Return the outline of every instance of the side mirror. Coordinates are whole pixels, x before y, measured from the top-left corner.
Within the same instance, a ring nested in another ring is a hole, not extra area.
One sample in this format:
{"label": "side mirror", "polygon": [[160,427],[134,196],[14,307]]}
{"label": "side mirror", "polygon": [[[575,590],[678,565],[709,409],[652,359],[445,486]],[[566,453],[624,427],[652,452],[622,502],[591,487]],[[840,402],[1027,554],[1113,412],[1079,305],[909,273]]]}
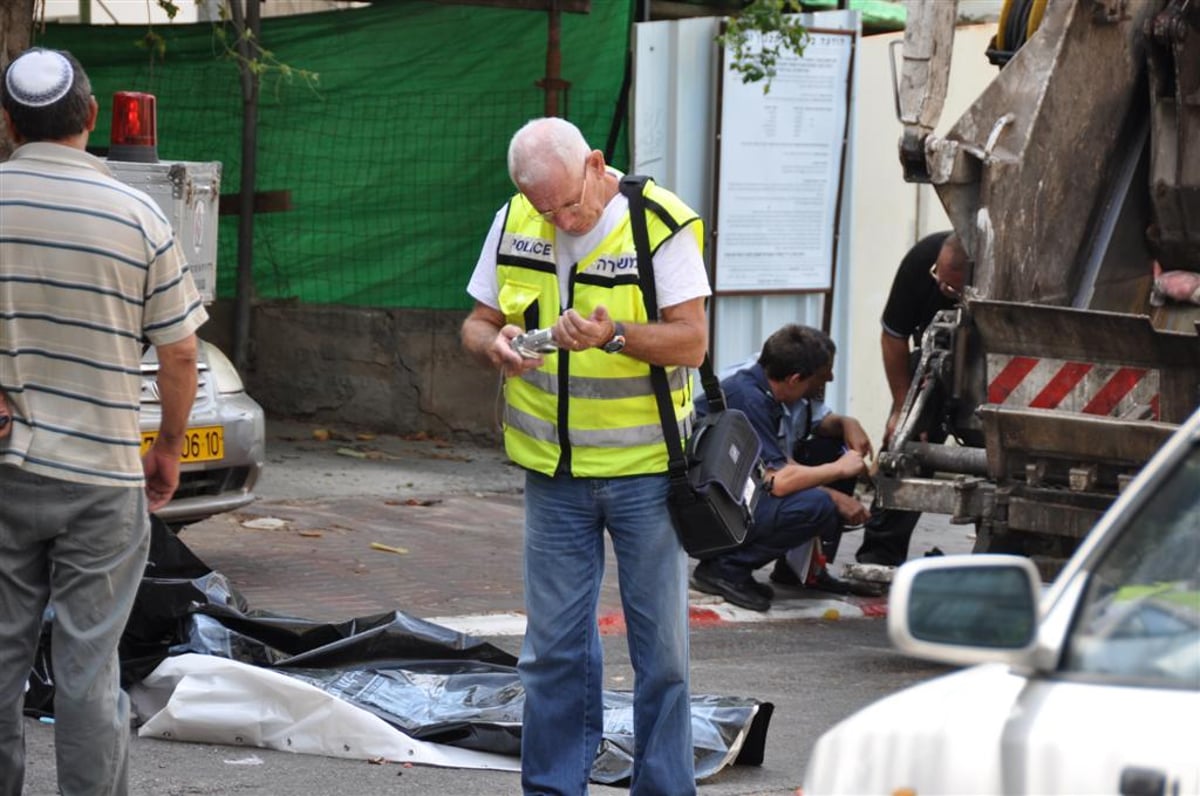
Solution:
{"label": "side mirror", "polygon": [[894,645],[906,654],[952,664],[966,665],[985,662],[1021,663],[1027,660],[1036,643],[1041,581],[1035,566],[1029,559],[1019,556],[980,554],[919,559],[908,562],[897,570],[890,592],[888,618],[889,634]]}

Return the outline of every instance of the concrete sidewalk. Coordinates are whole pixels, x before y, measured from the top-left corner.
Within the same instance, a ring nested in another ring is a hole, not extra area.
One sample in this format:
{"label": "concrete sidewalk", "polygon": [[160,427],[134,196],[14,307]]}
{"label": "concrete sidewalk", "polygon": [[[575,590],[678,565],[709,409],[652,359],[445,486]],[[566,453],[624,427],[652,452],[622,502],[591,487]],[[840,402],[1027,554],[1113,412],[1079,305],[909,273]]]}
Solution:
{"label": "concrete sidewalk", "polygon": [[[521,470],[506,462],[500,449],[454,444],[435,439],[364,434],[272,421],[268,428],[268,466],[259,490],[260,500],[237,512],[216,517],[183,529],[181,539],[212,568],[225,574],[253,608],[331,622],[398,609],[482,636],[522,633],[521,539],[523,515]],[[763,614],[736,608],[711,595],[692,591],[692,618],[695,623],[756,622],[802,618],[842,618],[884,615],[887,598],[857,598],[779,587],[771,610]],[[926,516],[915,534],[911,553],[918,556],[934,546],[947,553],[970,551],[970,527],[950,526],[943,517]],[[599,615],[602,627],[614,633],[623,630],[614,561],[610,553],[601,595]],[[849,533],[831,570],[838,575],[857,547],[862,531]],[[757,576],[767,583],[766,569]]]}

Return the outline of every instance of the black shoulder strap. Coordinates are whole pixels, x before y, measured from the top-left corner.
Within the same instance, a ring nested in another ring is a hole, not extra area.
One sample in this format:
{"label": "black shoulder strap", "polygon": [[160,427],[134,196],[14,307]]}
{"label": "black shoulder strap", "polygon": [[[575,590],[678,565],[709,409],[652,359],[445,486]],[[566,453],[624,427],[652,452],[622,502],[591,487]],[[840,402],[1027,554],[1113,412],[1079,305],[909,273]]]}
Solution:
{"label": "black shoulder strap", "polygon": [[[631,224],[638,264],[638,277],[648,317],[652,322],[658,319],[658,307],[651,252],[646,219],[647,205],[644,195],[644,188],[648,178],[643,175],[625,175],[620,182],[620,191],[628,199]],[[669,469],[673,482],[686,476],[686,465],[682,444],[670,396],[669,384],[663,366],[650,365],[651,382],[654,388],[668,453]],[[725,400],[719,382],[713,373],[710,359],[707,353],[700,368],[701,380],[708,401],[709,411],[713,413],[724,410]]]}

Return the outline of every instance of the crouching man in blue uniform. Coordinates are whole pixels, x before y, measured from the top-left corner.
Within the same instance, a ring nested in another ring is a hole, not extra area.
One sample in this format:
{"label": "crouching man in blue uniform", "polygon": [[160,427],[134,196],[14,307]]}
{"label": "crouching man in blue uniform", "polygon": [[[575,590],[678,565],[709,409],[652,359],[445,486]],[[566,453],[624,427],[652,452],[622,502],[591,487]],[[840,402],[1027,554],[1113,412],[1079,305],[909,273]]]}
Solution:
{"label": "crouching man in blue uniform", "polygon": [[[780,584],[853,594],[859,588],[831,576],[820,562],[833,559],[844,528],[865,522],[869,510],[853,496],[853,487],[873,452],[870,440],[858,420],[831,412],[819,399],[832,377],[836,346],[826,333],[810,327],[789,323],[767,338],[757,361],[721,380],[727,406],[744,412],[759,435],[768,487],[756,507],[754,525],[746,541],[739,548],[702,560],[693,571],[692,584],[697,590],[722,596],[727,602],[755,611],[767,611],[775,594],[772,587],[753,578],[753,571],[774,560],[776,565],[770,579]],[[811,573],[799,574],[788,562],[788,551],[810,548],[818,540],[823,554]]]}

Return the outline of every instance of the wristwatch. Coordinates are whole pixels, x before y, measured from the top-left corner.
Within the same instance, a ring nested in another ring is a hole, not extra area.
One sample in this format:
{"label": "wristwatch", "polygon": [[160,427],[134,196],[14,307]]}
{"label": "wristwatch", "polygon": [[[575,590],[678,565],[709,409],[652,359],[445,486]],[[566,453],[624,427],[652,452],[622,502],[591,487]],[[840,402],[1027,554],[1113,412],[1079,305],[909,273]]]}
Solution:
{"label": "wristwatch", "polygon": [[623,350],[626,344],[625,329],[624,325],[620,322],[614,322],[614,335],[601,347],[604,352],[611,354],[617,353]]}

